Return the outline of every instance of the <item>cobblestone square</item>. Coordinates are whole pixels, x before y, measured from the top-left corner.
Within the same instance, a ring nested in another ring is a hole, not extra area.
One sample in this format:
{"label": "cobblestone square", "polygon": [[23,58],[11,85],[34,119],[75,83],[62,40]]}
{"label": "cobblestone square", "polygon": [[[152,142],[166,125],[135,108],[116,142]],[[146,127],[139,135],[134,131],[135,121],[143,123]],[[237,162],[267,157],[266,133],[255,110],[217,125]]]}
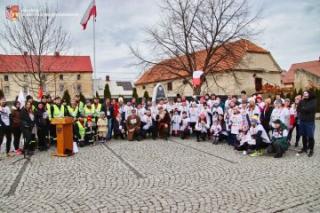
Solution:
{"label": "cobblestone square", "polygon": [[305,155],[296,156],[296,150],[292,146],[282,159],[275,159],[270,156],[256,157],[244,156],[225,144],[213,145],[207,141],[198,143],[193,139],[183,141],[177,138],[171,138],[167,141],[159,140],[146,140],[142,142],[113,141],[105,145],[100,144],[95,146],[81,148],[78,154],[69,158],[58,158],[51,156],[52,152],[36,153],[29,162],[21,157],[3,158],[0,162],[0,212],[320,212],[320,179],[319,128],[317,132],[315,155],[310,159]]}

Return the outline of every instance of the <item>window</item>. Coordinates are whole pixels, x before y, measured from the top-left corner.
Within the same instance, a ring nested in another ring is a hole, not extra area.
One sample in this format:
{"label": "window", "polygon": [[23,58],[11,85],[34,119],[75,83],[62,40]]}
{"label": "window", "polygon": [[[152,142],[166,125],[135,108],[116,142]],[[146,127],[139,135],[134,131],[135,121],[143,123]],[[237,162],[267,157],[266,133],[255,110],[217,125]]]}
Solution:
{"label": "window", "polygon": [[9,81],[9,76],[8,75],[4,75],[4,81]]}
{"label": "window", "polygon": [[262,78],[255,78],[255,87],[256,91],[261,91],[263,86],[262,83]]}
{"label": "window", "polygon": [[167,86],[167,90],[170,91],[172,91],[172,86],[173,88],[172,83],[173,82],[168,82]]}
{"label": "window", "polygon": [[24,82],[27,82],[28,80],[28,75],[24,74],[23,76]]}
{"label": "window", "polygon": [[81,80],[81,75],[79,73],[77,76],[77,80]]}
{"label": "window", "polygon": [[63,92],[64,90],[64,84],[60,84],[59,87],[60,92]]}
{"label": "window", "polygon": [[63,80],[63,75],[61,75],[63,74],[59,75],[59,79],[62,80]]}
{"label": "window", "polygon": [[47,76],[44,74],[42,74],[42,77],[41,77],[43,81],[46,81],[47,80]]}
{"label": "window", "polygon": [[144,91],[146,88],[144,84],[142,88],[143,88]]}
{"label": "window", "polygon": [[4,90],[5,95],[9,95],[10,91],[10,87],[8,86],[6,86],[5,85]]}
{"label": "window", "polygon": [[81,84],[78,84],[77,87],[77,92],[80,93],[82,89]]}

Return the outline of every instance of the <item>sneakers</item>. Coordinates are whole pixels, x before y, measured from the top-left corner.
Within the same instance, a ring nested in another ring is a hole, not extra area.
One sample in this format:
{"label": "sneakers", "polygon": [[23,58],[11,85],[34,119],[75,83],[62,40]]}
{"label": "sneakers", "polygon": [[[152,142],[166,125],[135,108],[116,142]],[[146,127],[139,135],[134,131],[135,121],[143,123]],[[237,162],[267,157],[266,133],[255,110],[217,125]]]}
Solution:
{"label": "sneakers", "polygon": [[252,157],[256,157],[264,155],[263,154],[263,150],[257,150],[253,153],[249,155]]}
{"label": "sneakers", "polygon": [[15,151],[16,155],[22,155],[23,154],[21,150],[22,149],[18,149]]}
{"label": "sneakers", "polygon": [[299,154],[306,153],[307,153],[307,150],[303,149],[298,152]]}
{"label": "sneakers", "polygon": [[243,153],[243,155],[247,155],[247,151],[243,151],[242,155]]}
{"label": "sneakers", "polygon": [[313,150],[310,150],[309,154],[308,152],[308,157],[312,157],[314,153],[313,154]]}
{"label": "sneakers", "polygon": [[13,157],[15,156],[10,153],[7,153],[6,156],[9,157]]}

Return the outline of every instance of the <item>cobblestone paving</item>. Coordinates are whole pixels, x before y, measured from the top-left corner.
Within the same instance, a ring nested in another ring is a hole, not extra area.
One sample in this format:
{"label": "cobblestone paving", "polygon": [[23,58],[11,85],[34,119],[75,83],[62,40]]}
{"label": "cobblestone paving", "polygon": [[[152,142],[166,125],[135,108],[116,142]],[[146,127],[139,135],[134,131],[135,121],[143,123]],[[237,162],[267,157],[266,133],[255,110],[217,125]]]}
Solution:
{"label": "cobblestone paving", "polygon": [[80,149],[80,153],[70,158],[60,158],[52,157],[50,152],[38,153],[28,162],[20,157],[4,158],[0,161],[0,212],[320,212],[320,173],[319,128],[317,134],[317,143],[314,157],[309,158],[305,155],[296,156],[296,152],[292,147],[282,159],[275,159],[269,156],[265,156],[256,158],[245,156],[235,151],[225,144],[215,145],[205,142],[198,143],[193,140],[182,141],[176,138],[172,138],[168,141],[156,140],[148,140],[141,142],[114,141],[106,145],[99,145]]}

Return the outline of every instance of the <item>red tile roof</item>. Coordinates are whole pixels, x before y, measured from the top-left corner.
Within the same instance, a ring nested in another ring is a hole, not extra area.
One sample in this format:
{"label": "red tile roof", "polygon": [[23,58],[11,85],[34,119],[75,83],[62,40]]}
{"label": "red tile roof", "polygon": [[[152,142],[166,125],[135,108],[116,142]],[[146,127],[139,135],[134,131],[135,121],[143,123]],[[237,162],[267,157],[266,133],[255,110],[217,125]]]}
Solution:
{"label": "red tile roof", "polygon": [[[237,41],[226,44],[225,48],[219,48],[216,53],[211,60],[212,65],[216,62],[218,63],[215,67],[215,71],[225,71],[233,69],[238,65],[240,61],[248,52],[253,53],[269,54],[268,51],[245,39],[242,39]],[[176,58],[165,60],[149,69],[150,70],[145,71],[135,83],[135,85],[140,85],[162,81],[168,80],[172,80],[180,78],[180,76],[186,77],[191,76],[189,73],[183,70],[175,70],[167,67],[170,66],[178,66],[178,60],[180,59],[185,63],[187,59],[184,55],[179,58]],[[205,49],[201,51],[195,52],[195,56],[197,65],[197,70],[202,70],[207,53]],[[232,54],[227,54],[227,50],[232,52]],[[223,55],[228,55],[222,58],[224,60],[220,60],[221,56],[225,56]]]}
{"label": "red tile roof", "polygon": [[[41,63],[41,68],[43,72],[62,72],[66,73],[83,72],[87,72],[92,73],[93,69],[91,63],[90,56],[52,56],[46,55],[48,56],[40,56],[42,57],[40,61]],[[36,68],[36,66],[37,56],[31,56],[33,57],[21,55],[0,55],[0,73],[8,73],[12,72],[13,73],[32,72],[32,63]]]}
{"label": "red tile roof", "polygon": [[312,74],[317,76],[320,77],[320,61],[318,60],[314,60],[316,61],[312,61],[304,62],[300,63],[292,64],[288,72],[283,75],[282,79],[282,83],[285,84],[293,84],[294,82],[295,74],[297,70],[301,69]]}

